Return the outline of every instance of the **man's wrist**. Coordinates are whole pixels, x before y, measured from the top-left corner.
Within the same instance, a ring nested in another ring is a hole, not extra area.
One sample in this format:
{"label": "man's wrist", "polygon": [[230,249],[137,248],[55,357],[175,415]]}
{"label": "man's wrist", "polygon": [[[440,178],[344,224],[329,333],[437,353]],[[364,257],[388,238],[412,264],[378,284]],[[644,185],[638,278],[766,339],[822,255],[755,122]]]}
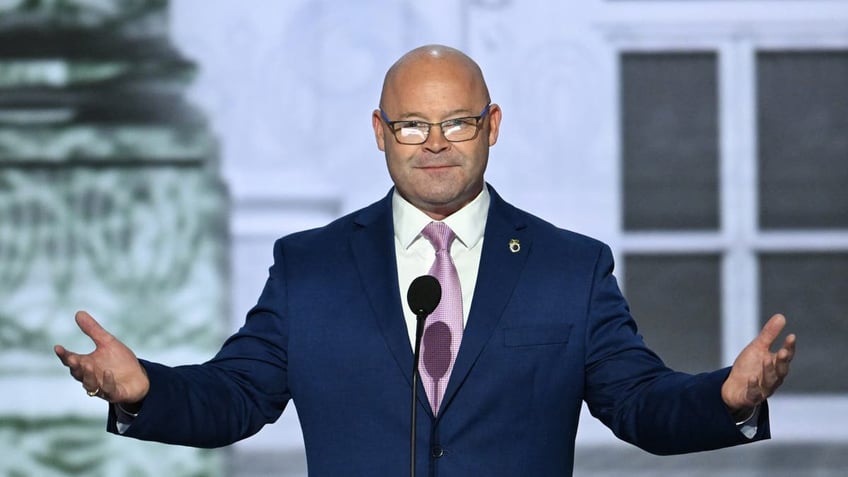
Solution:
{"label": "man's wrist", "polygon": [[126,417],[132,418],[136,418],[141,409],[143,401],[135,403],[117,403],[115,404],[120,414],[122,414]]}
{"label": "man's wrist", "polygon": [[755,406],[742,408],[734,411],[731,411],[731,415],[737,426],[741,426],[749,421],[756,415],[759,408],[759,404]]}

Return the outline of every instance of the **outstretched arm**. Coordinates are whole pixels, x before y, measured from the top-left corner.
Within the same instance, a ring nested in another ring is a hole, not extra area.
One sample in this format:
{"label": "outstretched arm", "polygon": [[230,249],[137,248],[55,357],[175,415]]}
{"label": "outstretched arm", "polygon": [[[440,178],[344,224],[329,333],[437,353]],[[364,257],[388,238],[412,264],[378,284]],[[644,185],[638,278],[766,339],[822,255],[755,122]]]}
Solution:
{"label": "outstretched arm", "polygon": [[780,387],[788,373],[790,363],[795,353],[796,335],[790,334],[786,337],[782,346],[777,352],[773,353],[769,349],[785,327],[787,321],[783,315],[775,314],[765,325],[760,333],[750,344],[745,347],[736,359],[729,375],[722,387],[721,394],[723,400],[733,416],[740,422],[752,414],[755,408],[769,397]]}
{"label": "outstretched arm", "polygon": [[86,312],[80,311],[75,314],[75,319],[82,332],[91,338],[95,345],[95,350],[88,354],[79,354],[68,350],[61,345],[54,346],[54,351],[64,365],[68,367],[72,376],[83,385],[89,396],[97,396],[111,403],[127,405],[131,407],[144,399],[149,389],[149,382],[146,372],[139,362],[133,351],[103,328],[97,321]]}

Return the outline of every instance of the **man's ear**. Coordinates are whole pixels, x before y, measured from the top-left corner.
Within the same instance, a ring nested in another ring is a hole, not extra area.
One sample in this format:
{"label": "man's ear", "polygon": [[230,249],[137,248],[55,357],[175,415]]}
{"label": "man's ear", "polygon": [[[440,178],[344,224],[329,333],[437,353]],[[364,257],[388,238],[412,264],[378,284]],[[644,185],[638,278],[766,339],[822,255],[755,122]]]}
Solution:
{"label": "man's ear", "polygon": [[378,148],[381,151],[385,151],[385,138],[384,133],[383,122],[379,110],[375,109],[372,114],[372,126],[374,130],[375,137]]}
{"label": "man's ear", "polygon": [[497,141],[499,133],[499,127],[501,122],[502,114],[500,106],[495,103],[490,105],[487,119],[488,119],[490,128],[489,133],[489,146],[495,145]]}

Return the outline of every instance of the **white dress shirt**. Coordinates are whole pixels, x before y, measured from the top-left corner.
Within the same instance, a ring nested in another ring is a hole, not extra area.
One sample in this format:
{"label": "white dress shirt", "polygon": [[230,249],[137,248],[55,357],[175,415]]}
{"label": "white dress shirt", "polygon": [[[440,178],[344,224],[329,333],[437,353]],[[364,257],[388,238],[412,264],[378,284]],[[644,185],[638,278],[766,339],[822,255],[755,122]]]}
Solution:
{"label": "white dress shirt", "polygon": [[[422,228],[434,220],[405,200],[395,189],[392,200],[395,246],[398,274],[399,287],[410,343],[414,343],[416,324],[416,316],[407,305],[407,291],[413,280],[419,276],[428,274],[435,259],[435,250],[431,243],[421,235]],[[468,317],[478,273],[483,242],[483,236],[487,219],[490,200],[488,189],[484,186],[483,190],[474,200],[458,211],[443,220],[457,236],[450,248],[450,253],[458,272],[462,293],[463,327]]]}

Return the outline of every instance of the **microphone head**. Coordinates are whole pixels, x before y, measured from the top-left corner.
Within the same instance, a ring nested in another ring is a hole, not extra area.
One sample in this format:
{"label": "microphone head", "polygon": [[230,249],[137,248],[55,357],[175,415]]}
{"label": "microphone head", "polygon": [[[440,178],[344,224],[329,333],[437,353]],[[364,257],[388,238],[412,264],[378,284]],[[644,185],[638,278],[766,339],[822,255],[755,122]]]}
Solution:
{"label": "microphone head", "polygon": [[416,316],[428,315],[432,313],[438,305],[440,301],[442,292],[440,284],[436,278],[430,275],[423,275],[414,279],[409,288],[407,296],[408,305]]}

